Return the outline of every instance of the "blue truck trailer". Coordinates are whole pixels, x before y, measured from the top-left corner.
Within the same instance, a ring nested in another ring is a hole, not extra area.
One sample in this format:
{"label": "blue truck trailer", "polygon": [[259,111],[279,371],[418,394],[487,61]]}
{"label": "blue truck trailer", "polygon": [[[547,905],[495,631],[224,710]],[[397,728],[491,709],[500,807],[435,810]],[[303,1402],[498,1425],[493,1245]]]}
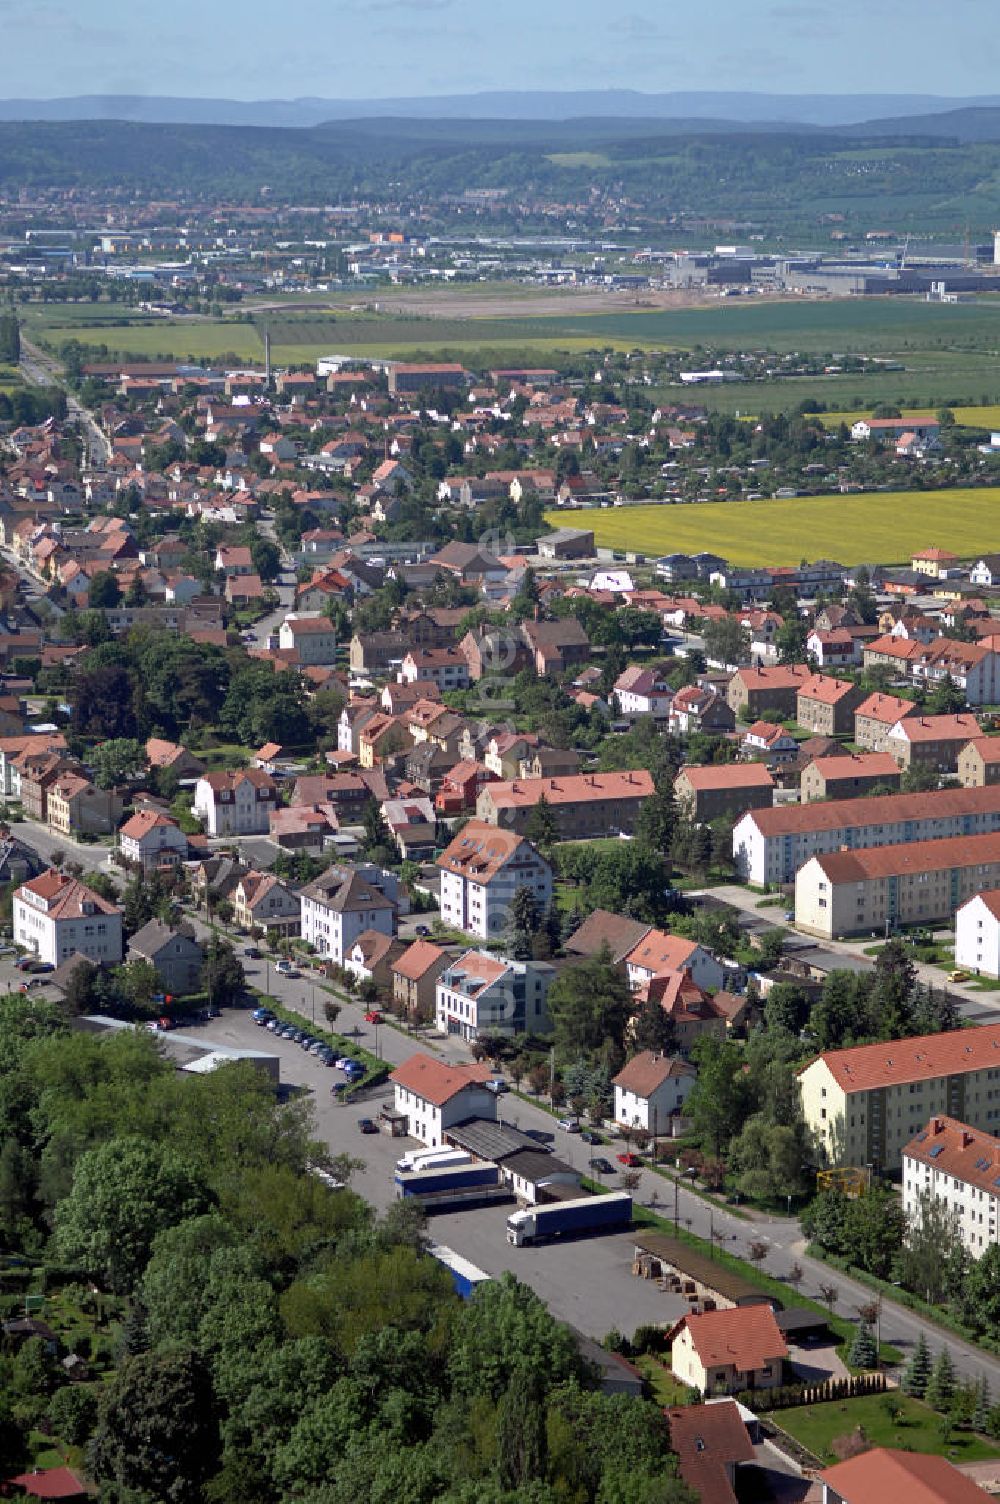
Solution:
{"label": "blue truck trailer", "polygon": [[507,1220],[507,1242],[515,1246],[530,1245],[561,1237],[622,1230],[630,1226],[632,1219],[632,1197],[626,1192],[613,1192],[605,1195],[592,1195],[571,1200],[533,1206],[511,1214]]}
{"label": "blue truck trailer", "polygon": [[494,1162],[481,1161],[463,1165],[449,1165],[418,1171],[396,1171],[395,1180],[397,1196],[402,1199],[419,1198],[428,1214],[438,1211],[513,1199],[508,1186],[501,1181],[498,1165]]}
{"label": "blue truck trailer", "polygon": [[464,1299],[469,1299],[479,1285],[490,1280],[491,1276],[445,1245],[430,1245],[427,1252],[448,1270],[457,1293]]}

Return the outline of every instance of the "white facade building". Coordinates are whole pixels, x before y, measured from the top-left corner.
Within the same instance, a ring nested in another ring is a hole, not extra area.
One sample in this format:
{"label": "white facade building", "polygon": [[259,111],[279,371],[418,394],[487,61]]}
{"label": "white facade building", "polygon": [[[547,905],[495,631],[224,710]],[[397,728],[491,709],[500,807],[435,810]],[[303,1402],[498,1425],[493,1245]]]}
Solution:
{"label": "white facade building", "polygon": [[437,1028],[472,1042],[482,1033],[496,1034],[543,1033],[548,1031],[547,994],[555,975],[555,968],[547,962],[506,960],[477,950],[470,950],[446,968],[437,979],[435,1000]]}
{"label": "white facade building", "polygon": [[442,922],[484,939],[494,939],[510,928],[511,903],[518,888],[527,888],[534,896],[540,910],[546,909],[552,901],[553,883],[551,866],[526,838],[476,819],[468,822],[436,861],[441,874],[439,904]]}
{"label": "white facade building", "polygon": [[394,1087],[396,1112],[407,1117],[409,1135],[431,1148],[441,1147],[446,1129],[472,1117],[495,1120],[497,1116],[497,1097],[485,1088],[493,1073],[487,1064],[452,1066],[421,1052],[412,1056],[395,1070],[390,1078]]}
{"label": "white facade building", "polygon": [[203,821],[209,837],[236,835],[268,834],[271,809],[277,808],[277,789],[270,776],[257,768],[206,774],[199,778],[195,788],[193,814]]}
{"label": "white facade building", "polygon": [[368,929],[390,936],[395,933],[397,909],[395,904],[356,870],[335,865],[301,890],[301,938],[315,947],[317,954],[342,965],[360,935]]}
{"label": "white facade building", "polygon": [[1000,890],[994,889],[976,895],[958,909],[955,916],[955,962],[958,967],[978,975],[984,975],[994,978],[1000,977]]}
{"label": "white facade building", "polygon": [[627,1063],[614,1079],[614,1118],[617,1123],[659,1136],[670,1134],[672,1122],[681,1115],[683,1106],[694,1085],[697,1073],[694,1066],[685,1061],[649,1051],[643,1051]]}
{"label": "white facade building", "polygon": [[336,661],[337,640],[334,626],[328,618],[319,614],[302,614],[292,613],[285,618],[279,629],[279,647],[284,650],[295,650],[300,665],[333,665]]}
{"label": "white facade building", "polygon": [[15,942],[41,960],[57,967],[76,952],[97,964],[117,965],[123,958],[122,913],[117,907],[68,875],[50,870],[15,890],[13,901],[13,930]]}
{"label": "white facade building", "polygon": [[976,1129],[951,1117],[932,1117],[925,1128],[904,1148],[902,1155],[902,1182],[903,1210],[909,1222],[919,1224],[921,1217],[921,1199],[929,1193],[950,1212],[964,1248],[974,1258],[980,1257],[990,1245],[998,1241],[998,1207],[1000,1203],[1000,1142],[990,1133]]}

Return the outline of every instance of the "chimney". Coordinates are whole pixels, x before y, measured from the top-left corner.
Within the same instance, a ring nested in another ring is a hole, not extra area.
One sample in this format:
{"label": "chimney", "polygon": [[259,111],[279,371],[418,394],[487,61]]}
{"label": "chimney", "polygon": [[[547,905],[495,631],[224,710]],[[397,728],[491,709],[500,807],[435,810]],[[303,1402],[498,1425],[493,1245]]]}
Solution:
{"label": "chimney", "polygon": [[967,1130],[963,1130],[961,1137],[961,1147],[966,1148],[970,1146],[974,1143],[974,1137],[973,1133]]}
{"label": "chimney", "polygon": [[931,1131],[932,1135],[936,1135],[944,1131],[944,1124],[943,1119],[936,1117],[931,1120]]}

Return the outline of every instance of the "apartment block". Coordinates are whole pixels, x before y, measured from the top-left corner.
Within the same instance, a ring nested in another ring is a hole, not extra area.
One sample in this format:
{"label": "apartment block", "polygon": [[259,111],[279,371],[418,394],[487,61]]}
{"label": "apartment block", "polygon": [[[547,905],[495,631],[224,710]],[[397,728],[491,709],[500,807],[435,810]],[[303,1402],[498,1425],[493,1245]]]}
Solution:
{"label": "apartment block", "polygon": [[1000,1203],[1000,1145],[992,1130],[983,1131],[945,1116],[935,1116],[902,1150],[902,1201],[908,1222],[919,1225],[922,1213],[922,1202],[928,1194],[943,1205],[952,1216],[964,1248],[974,1258],[981,1257],[988,1247],[998,1241],[998,1207]]}
{"label": "apartment block", "polygon": [[865,692],[852,682],[817,673],[805,682],[798,691],[795,711],[797,723],[817,735],[849,734],[853,732],[855,711],[865,697]]}
{"label": "apartment block", "polygon": [[813,856],[843,849],[883,847],[1000,831],[1000,786],[970,789],[947,789],[915,794],[890,794],[803,805],[784,805],[746,812],[733,829],[733,853],[738,874],[746,881],[762,886],[792,883],[797,871]]}
{"label": "apartment block", "polygon": [[989,736],[975,735],[959,752],[957,762],[957,772],[960,783],[966,787],[977,787],[1000,783],[1000,736]]}
{"label": "apartment block", "polygon": [[814,759],[804,770],[801,777],[801,796],[803,803],[823,799],[850,799],[869,794],[877,788],[899,789],[901,774],[898,766],[889,752],[869,752],[852,755],[838,755]]}
{"label": "apartment block", "polygon": [[632,833],[640,808],[655,792],[652,776],[645,768],[618,772],[571,775],[565,777],[501,781],[484,786],[477,798],[477,817],[487,823],[523,833],[535,805],[544,798],[556,819],[561,839],[585,839]]}
{"label": "apartment block", "polygon": [[919,715],[919,708],[912,700],[880,693],[873,693],[863,700],[854,712],[854,739],[858,746],[870,751],[886,751],[889,734],[898,722],[910,716]]}
{"label": "apartment block", "polygon": [[909,845],[835,852],[810,858],[798,871],[795,881],[795,923],[803,931],[828,939],[859,934],[884,934],[902,925],[948,922],[967,899],[984,889],[1000,886],[1000,832],[917,842]]}
{"label": "apartment block", "polygon": [[974,715],[963,714],[933,716],[909,716],[895,724],[891,729],[886,740],[886,749],[903,769],[923,767],[938,773],[952,774],[957,771],[959,755],[970,740],[981,736],[981,729]]}
{"label": "apartment block", "polygon": [[514,832],[501,829],[477,819],[466,824],[437,860],[440,876],[440,915],[443,923],[486,939],[495,939],[511,926],[511,904],[518,888],[527,888],[533,895],[541,912],[551,903],[553,888],[552,868],[531,843]]}
{"label": "apartment block", "polygon": [[872,1166],[885,1172],[901,1167],[903,1150],[933,1116],[947,1117],[989,1134],[1000,1128],[1000,1026],[995,1024],[825,1052],[798,1071],[803,1117],[819,1143],[824,1161],[832,1165]]}

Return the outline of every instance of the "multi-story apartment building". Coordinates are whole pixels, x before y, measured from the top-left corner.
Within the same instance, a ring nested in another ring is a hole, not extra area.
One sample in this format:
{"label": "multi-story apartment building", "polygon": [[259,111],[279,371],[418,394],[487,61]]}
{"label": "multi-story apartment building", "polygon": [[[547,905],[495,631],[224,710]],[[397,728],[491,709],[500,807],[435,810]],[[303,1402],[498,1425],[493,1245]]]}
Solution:
{"label": "multi-story apartment building", "polygon": [[555,975],[555,969],[549,962],[508,960],[480,950],[469,950],[447,966],[438,977],[436,987],[436,1019],[438,1029],[472,1042],[482,1034],[545,1033],[549,1027],[546,1005],[547,994]]}
{"label": "multi-story apartment building", "polygon": [[851,681],[817,674],[802,684],[797,693],[795,716],[798,724],[818,735],[835,735],[853,732],[855,711],[866,695]]}
{"label": "multi-story apartment building", "polygon": [[958,909],[955,916],[955,961],[957,966],[978,975],[984,975],[996,978],[1000,977],[1000,890],[990,890],[977,893]]}
{"label": "multi-story apartment building", "polygon": [[962,903],[982,889],[1000,886],[1000,833],[922,841],[907,845],[833,852],[811,858],[797,871],[795,882],[795,923],[804,931],[827,939],[856,934],[887,933],[900,925],[948,922]]}
{"label": "multi-story apartment building", "polygon": [[909,716],[895,724],[891,729],[886,740],[886,749],[901,768],[923,767],[938,773],[953,773],[957,770],[959,755],[970,740],[980,736],[981,729],[974,715],[956,714],[935,716]]}
{"label": "multi-story apartment building", "polygon": [[287,616],[280,626],[278,636],[280,649],[294,652],[296,662],[302,666],[335,664],[337,643],[335,629],[329,618],[318,614],[302,614],[292,613]]}
{"label": "multi-story apartment building", "polygon": [[871,693],[856,709],[854,715],[854,739],[858,746],[870,751],[886,751],[889,734],[898,722],[907,717],[920,715],[919,708],[913,701],[900,697],[879,693]]}
{"label": "multi-story apartment building", "polygon": [[1000,1025],[985,1025],[955,1031],[824,1052],[797,1073],[805,1121],[819,1144],[824,1162],[834,1165],[872,1166],[883,1171],[899,1169],[904,1148],[931,1117],[941,1114],[990,1133],[1000,1128]]}
{"label": "multi-story apartment building", "polygon": [[97,964],[116,965],[122,961],[122,912],[112,903],[95,893],[81,882],[61,872],[50,870],[17,888],[13,898],[13,932],[15,943],[56,967],[76,952]]}
{"label": "multi-story apartment building", "polygon": [[199,778],[195,788],[193,814],[204,822],[208,836],[268,834],[270,811],[277,806],[277,788],[270,776],[258,768],[208,773]]}
{"label": "multi-story apartment building", "polygon": [[518,888],[528,888],[541,910],[546,909],[552,900],[553,883],[551,866],[528,840],[512,831],[501,829],[477,819],[467,823],[436,861],[441,874],[439,903],[442,922],[485,939],[494,939],[511,927],[511,905]]}
{"label": "multi-story apartment building", "polygon": [[925,1126],[902,1150],[902,1202],[908,1223],[920,1225],[923,1200],[929,1195],[950,1212],[963,1246],[972,1257],[979,1258],[998,1238],[998,1208],[1000,1204],[1000,1145],[992,1130],[983,1131],[944,1115],[931,1117]]}
{"label": "multi-story apartment building", "polygon": [[875,848],[1000,831],[1000,787],[971,789],[949,789],[913,794],[890,794],[798,806],[786,805],[746,812],[733,829],[733,851],[737,871],[742,879],[762,886],[792,882],[798,869],[814,856],[847,848]]}
{"label": "multi-story apartment building", "polygon": [[175,866],[186,858],[188,850],[188,840],[175,820],[157,811],[143,810],[135,813],[118,830],[118,845],[121,856],[126,862],[137,865],[145,874],[163,866]]}
{"label": "multi-story apartment building", "polygon": [[976,735],[960,749],[957,761],[957,773],[960,783],[966,787],[978,787],[1000,783],[1000,737]]}
{"label": "multi-story apartment building", "polygon": [[759,763],[713,764],[682,767],[674,780],[674,794],[678,805],[687,818],[704,825],[719,817],[743,815],[747,810],[766,808],[773,804],[774,782],[766,767]]}
{"label": "multi-story apartment building", "polygon": [[950,678],[962,692],[968,705],[994,704],[1000,697],[1000,654],[997,650],[998,638],[992,636],[972,644],[940,636],[926,644],[918,639],[889,635],[877,639],[863,650],[864,668],[885,664],[917,685],[932,686]]}
{"label": "multi-story apartment building", "polygon": [[887,790],[899,789],[901,773],[891,754],[869,752],[850,755],[838,755],[816,758],[805,767],[801,779],[801,798],[803,803],[823,799],[848,799],[863,795],[881,787]]}
{"label": "multi-story apartment building", "polygon": [[411,649],[404,657],[397,676],[400,683],[413,684],[428,681],[436,685],[440,691],[467,689],[469,685],[469,667],[466,657],[455,647],[426,649]]}
{"label": "multi-story apartment building", "polygon": [[491,783],[482,789],[477,797],[477,816],[488,823],[523,833],[534,807],[544,798],[556,820],[561,839],[599,838],[632,831],[642,805],[655,793],[652,776],[645,768],[616,772],[572,775],[564,777]]}
{"label": "multi-story apartment building", "polygon": [[394,1089],[395,1111],[406,1118],[409,1135],[431,1148],[442,1147],[446,1130],[472,1117],[495,1120],[497,1115],[497,1097],[486,1088],[493,1074],[487,1064],[451,1065],[419,1051],[397,1067],[390,1077]]}
{"label": "multi-story apartment building", "polygon": [[334,865],[301,890],[301,938],[315,947],[317,954],[341,965],[360,934],[370,929],[390,936],[395,933],[396,905],[357,870]]}
{"label": "multi-story apartment building", "polygon": [[803,665],[790,665],[765,668],[739,668],[727,687],[727,700],[737,719],[748,722],[759,719],[787,719],[796,716],[798,692],[815,677],[811,669]]}

